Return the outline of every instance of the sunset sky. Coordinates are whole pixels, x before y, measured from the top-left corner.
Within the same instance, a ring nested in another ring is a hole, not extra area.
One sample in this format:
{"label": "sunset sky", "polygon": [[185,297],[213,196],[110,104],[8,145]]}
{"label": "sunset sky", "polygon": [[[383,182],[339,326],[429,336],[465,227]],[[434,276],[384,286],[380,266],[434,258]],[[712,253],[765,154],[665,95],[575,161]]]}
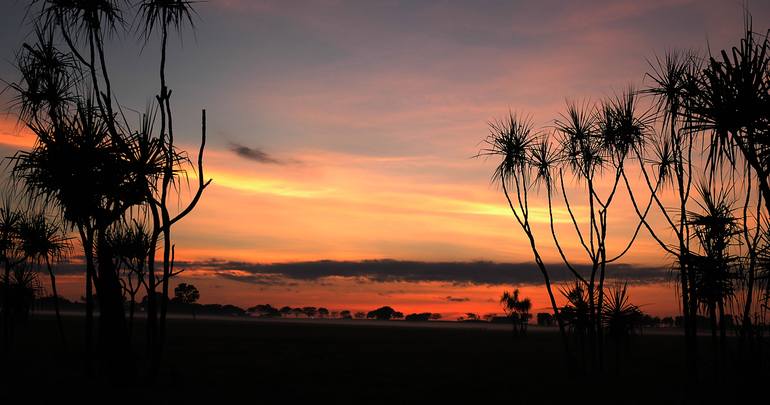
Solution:
{"label": "sunset sky", "polygon": [[[496,300],[502,291],[520,285],[538,312],[548,305],[526,240],[507,209],[503,194],[490,180],[494,162],[476,158],[489,121],[514,111],[530,115],[538,127],[548,127],[564,108],[565,100],[602,99],[631,85],[643,87],[649,59],[671,49],[720,50],[741,36],[744,1],[680,0],[620,1],[311,1],[208,0],[197,5],[196,30],[172,41],[168,71],[179,141],[193,153],[200,134],[200,108],[207,109],[209,141],[204,165],[213,182],[195,212],[176,228],[176,255],[186,273],[179,279],[199,285],[202,303],[309,305],[361,311],[388,304],[403,312],[430,311],[448,314],[501,312]],[[157,67],[158,49],[154,42],[143,48],[135,34],[119,34],[107,56],[120,104],[134,121],[158,91]],[[654,315],[670,315],[677,311],[673,287],[661,281],[669,260],[645,234],[617,268],[610,269],[618,280],[630,279],[633,300]],[[11,0],[0,17],[0,80],[15,81],[14,54],[33,29],[23,21],[26,1]],[[1,94],[0,149],[5,157],[32,145],[32,137],[16,125],[9,90]],[[622,250],[638,221],[627,199],[622,196],[610,215],[611,246]],[[547,229],[547,207],[541,198],[534,214],[546,261],[558,263]],[[557,227],[575,261],[582,261],[565,210],[556,210]],[[81,276],[75,272],[61,276],[64,295],[74,299],[82,295]],[[770,3],[748,2],[758,31],[770,20]],[[475,261],[508,263],[501,269]],[[586,212],[575,192],[576,212]],[[300,262],[333,261],[309,266]],[[397,262],[369,262],[388,258]]]}

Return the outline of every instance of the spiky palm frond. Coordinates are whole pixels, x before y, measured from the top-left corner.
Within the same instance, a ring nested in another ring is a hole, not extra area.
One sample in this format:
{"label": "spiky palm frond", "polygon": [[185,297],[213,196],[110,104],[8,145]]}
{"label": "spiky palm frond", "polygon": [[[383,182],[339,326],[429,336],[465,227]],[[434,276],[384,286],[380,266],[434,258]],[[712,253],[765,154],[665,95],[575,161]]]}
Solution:
{"label": "spiky palm frond", "polygon": [[586,103],[579,105],[573,102],[568,102],[566,113],[562,113],[562,118],[556,120],[555,124],[559,138],[561,161],[567,164],[573,173],[580,178],[592,178],[597,171],[601,171],[607,160],[602,146],[597,119],[596,107]]}
{"label": "spiky palm frond", "polygon": [[69,240],[60,224],[48,219],[43,212],[38,213],[25,215],[20,222],[19,227],[19,236],[21,240],[21,247],[27,257],[47,261],[55,261],[61,259],[71,248]]}
{"label": "spiky palm frond", "polygon": [[572,285],[561,287],[560,292],[567,299],[567,304],[559,311],[559,315],[565,323],[569,326],[572,331],[582,335],[591,327],[590,300],[589,293],[579,281]]}
{"label": "spiky palm frond", "polygon": [[34,0],[30,7],[39,4],[40,8],[37,18],[47,27],[57,26],[68,33],[73,40],[87,40],[88,35],[92,33],[98,33],[99,35],[110,34],[125,26],[122,5],[128,5],[128,0]]}
{"label": "spiky palm frond", "polygon": [[141,18],[141,27],[142,35],[147,39],[157,27],[161,27],[164,31],[170,28],[180,32],[185,24],[187,24],[194,28],[193,16],[197,14],[193,6],[198,1],[180,0],[142,0],[139,6]]}
{"label": "spiky palm frond", "polygon": [[693,253],[687,258],[687,262],[695,276],[696,299],[704,305],[713,304],[724,300],[733,295],[733,286],[731,280],[731,269],[737,259],[729,251],[734,238],[739,232],[737,221],[733,213],[732,202],[729,198],[727,192],[713,193],[707,185],[701,184],[697,186],[700,200],[698,204],[702,212],[688,212],[688,224],[694,229],[694,237],[698,242],[703,254]]}
{"label": "spiky palm frond", "polygon": [[510,179],[528,168],[528,155],[537,135],[534,130],[530,117],[523,118],[513,113],[509,113],[509,117],[505,120],[494,121],[489,124],[490,133],[485,140],[486,147],[481,150],[477,156],[494,157],[501,159],[492,176],[493,181],[507,183]]}
{"label": "spiky palm frond", "polygon": [[685,157],[676,154],[670,136],[659,136],[650,143],[652,146],[651,156],[643,159],[648,163],[650,163],[655,171],[658,182],[664,187],[669,186],[673,186],[674,182],[675,168],[677,164],[677,159]]}
{"label": "spiky palm frond", "polygon": [[552,143],[550,137],[544,136],[538,139],[530,149],[529,154],[529,165],[533,168],[535,173],[534,182],[537,185],[542,184],[549,189],[554,186],[553,181],[553,170],[557,167],[560,162],[560,157],[558,152]]}
{"label": "spiky palm frond", "polygon": [[107,241],[116,257],[131,264],[136,264],[143,263],[150,254],[151,246],[150,234],[144,225],[138,222],[134,222],[133,225],[118,226],[111,230],[107,235]]}
{"label": "spiky palm frond", "polygon": [[10,83],[9,87],[16,93],[13,100],[21,122],[30,122],[44,120],[48,121],[55,120],[65,115],[71,104],[78,100],[73,90],[80,80],[80,72],[78,64],[70,54],[61,51],[54,45],[53,30],[44,30],[38,27],[36,31],[37,41],[31,45],[26,42],[16,56],[16,66],[20,73],[21,78],[18,82]]}
{"label": "spiky palm frond", "polygon": [[608,334],[616,339],[621,339],[629,335],[633,334],[635,329],[641,325],[643,314],[639,307],[630,303],[627,282],[621,285],[611,286],[605,300],[602,310],[602,321],[606,328]]}
{"label": "spiky palm frond", "polygon": [[728,250],[733,237],[739,232],[736,218],[734,214],[733,201],[729,198],[729,193],[723,190],[715,194],[707,184],[700,183],[696,186],[699,196],[699,201],[696,201],[702,212],[688,211],[688,223],[695,229],[695,235],[699,240],[705,252],[709,255],[720,255]]}
{"label": "spiky palm frond", "polygon": [[139,204],[146,198],[146,192],[141,186],[126,155],[123,141],[119,142],[111,134],[105,121],[91,101],[87,99],[77,103],[75,116],[63,118],[57,125],[30,125],[39,140],[31,151],[19,151],[14,157],[13,175],[17,180],[21,180],[32,198],[60,209],[66,220],[80,224],[96,221],[112,222],[124,211],[134,205]]}
{"label": "spiky palm frond", "polygon": [[22,213],[11,206],[10,201],[6,200],[0,207],[0,261],[5,261],[12,260],[11,256],[15,256],[19,247],[18,238],[19,225],[22,220]]}
{"label": "spiky palm frond", "polygon": [[648,111],[639,111],[636,91],[631,88],[603,103],[597,122],[601,145],[607,155],[615,158],[618,162],[623,160],[631,151],[640,150],[644,147],[651,132],[654,116]]}
{"label": "spiky palm frond", "polygon": [[513,292],[504,291],[499,300],[499,302],[502,306],[507,315],[511,316],[515,311],[519,301],[519,290],[514,288]]}
{"label": "spiky palm frond", "polygon": [[751,163],[767,171],[770,160],[770,85],[770,38],[756,34],[748,23],[745,30],[746,34],[738,46],[732,48],[729,52],[724,50],[718,55],[711,55],[705,68],[692,78],[689,91],[691,96],[687,106],[687,113],[692,122],[692,129],[711,133],[709,156],[713,172],[721,159],[726,159],[731,163],[735,163],[736,153],[740,153]]}
{"label": "spiky palm frond", "polygon": [[653,84],[641,93],[652,95],[655,100],[655,107],[657,112],[662,118],[663,128],[673,124],[672,119],[683,114],[689,96],[688,92],[691,88],[690,82],[693,72],[699,70],[698,56],[692,51],[683,52],[675,51],[666,52],[663,60],[656,56],[655,62],[647,61],[652,70],[644,76],[652,80]]}

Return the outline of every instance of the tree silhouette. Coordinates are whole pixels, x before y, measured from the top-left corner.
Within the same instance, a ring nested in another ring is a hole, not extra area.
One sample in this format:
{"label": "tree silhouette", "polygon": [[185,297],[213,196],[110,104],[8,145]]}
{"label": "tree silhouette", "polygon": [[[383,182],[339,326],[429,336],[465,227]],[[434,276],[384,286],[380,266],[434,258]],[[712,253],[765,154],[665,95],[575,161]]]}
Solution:
{"label": "tree silhouette", "polygon": [[316,307],[310,306],[306,306],[301,309],[302,312],[305,316],[309,318],[313,318],[318,314],[318,310]]}
{"label": "tree silhouette", "polygon": [[615,349],[616,367],[620,368],[621,360],[622,347],[630,335],[634,334],[635,330],[643,326],[644,316],[642,312],[637,306],[630,303],[627,293],[627,283],[609,288],[607,299],[604,303],[602,311],[604,325],[608,334],[615,344]]}
{"label": "tree silhouette", "polygon": [[193,319],[195,319],[195,310],[194,305],[200,297],[200,294],[198,290],[194,285],[185,283],[180,283],[174,290],[174,300],[180,303],[190,306],[192,311]]}
{"label": "tree silhouette", "polygon": [[279,313],[280,311],[281,316],[287,316],[291,314],[292,312],[292,308],[288,306],[283,306],[285,307],[280,308]]}
{"label": "tree silhouette", "polygon": [[414,313],[406,315],[404,319],[407,321],[419,321],[424,322],[429,320],[432,314],[430,312],[427,312],[423,313]]}
{"label": "tree silhouette", "polygon": [[[560,163],[558,179],[562,199],[567,210],[582,251],[590,264],[590,272],[585,278],[577,272],[575,264],[565,254],[553,225],[551,187],[547,187],[552,238],[562,260],[579,282],[584,284],[588,298],[588,346],[591,358],[591,365],[601,370],[603,366],[603,335],[601,317],[601,310],[604,300],[604,284],[608,265],[620,259],[629,251],[637,237],[651,202],[640,217],[640,221],[622,250],[611,254],[608,247],[609,210],[618,195],[617,191],[624,175],[626,161],[646,144],[654,117],[647,111],[640,111],[637,92],[629,88],[624,92],[597,105],[568,103],[566,113],[555,122],[559,148],[556,162]],[[566,173],[570,173],[587,198],[588,223],[581,227],[565,188],[564,179]],[[601,195],[598,185],[604,179],[609,180],[609,191]],[[543,179],[549,183],[552,177],[548,176]]]}
{"label": "tree silhouette", "polygon": [[3,263],[2,294],[3,353],[8,353],[12,330],[11,317],[11,279],[12,271],[18,266],[22,264],[25,258],[19,248],[18,237],[18,226],[22,219],[21,213],[16,210],[11,204],[9,200],[5,200],[0,207],[0,259]]}
{"label": "tree silhouette", "polygon": [[616,340],[616,343],[620,343],[623,339],[632,334],[637,327],[641,326],[642,317],[643,315],[641,311],[637,306],[630,303],[627,292],[627,282],[621,285],[610,288],[608,298],[603,307],[603,319],[608,334]]}
{"label": "tree silhouette", "polygon": [[508,317],[510,318],[513,325],[514,334],[522,333],[526,333],[526,325],[530,316],[529,312],[531,309],[532,304],[529,298],[519,299],[519,290],[514,288],[513,292],[504,291],[499,301]]}
{"label": "tree silhouette", "polygon": [[397,313],[394,309],[389,306],[384,306],[369,312],[366,314],[366,318],[370,319],[385,320],[390,320]]}
{"label": "tree silhouette", "polygon": [[251,307],[246,310],[249,313],[255,314],[259,317],[271,318],[274,317],[281,317],[281,311],[273,307],[269,304],[260,304],[255,306]]}
{"label": "tree silhouette", "polygon": [[128,335],[133,337],[133,329],[136,301],[136,297],[141,288],[146,286],[146,267],[150,249],[150,236],[144,225],[134,220],[132,225],[121,224],[108,232],[108,242],[115,255],[115,259],[124,293],[128,296],[129,306]]}
{"label": "tree silhouette", "polygon": [[[690,203],[693,180],[698,174],[694,164],[696,131],[692,130],[691,119],[686,111],[692,79],[700,67],[699,57],[695,53],[669,51],[662,60],[656,57],[655,62],[650,64],[652,71],[646,74],[653,84],[642,92],[653,96],[656,118],[661,124],[662,130],[650,140],[651,150],[636,150],[635,154],[646,186],[658,212],[665,220],[658,230],[653,229],[645,218],[647,210],[642,214],[632,193],[630,183],[624,172],[623,179],[636,212],[653,238],[663,250],[674,257],[679,273],[679,290],[681,297],[686,341],[685,352],[686,362],[690,375],[696,371],[697,348],[696,332],[697,305],[694,288],[694,274],[689,270],[690,240],[686,214]],[[673,189],[676,199],[676,209],[670,209],[658,195],[669,188]],[[676,243],[667,243],[662,236],[668,230],[676,239]]]}
{"label": "tree silhouette", "polygon": [[[123,286],[114,248],[109,242],[109,234],[114,227],[131,222],[134,216],[149,216],[151,225],[149,256],[147,260],[147,336],[152,377],[156,376],[165,339],[165,321],[169,291],[169,280],[174,275],[172,227],[194,209],[208,184],[203,173],[203,155],[206,139],[206,118],[203,110],[201,141],[196,165],[189,160],[186,153],[175,146],[170,91],[166,83],[167,45],[169,30],[180,30],[185,22],[191,22],[192,1],[143,0],[136,9],[141,22],[139,30],[146,42],[159,29],[161,38],[160,65],[160,89],[156,107],[149,107],[138,129],[131,129],[111,84],[106,47],[110,36],[127,29],[122,2],[110,0],[86,1],[64,1],[42,0],[33,2],[28,13],[37,29],[34,44],[24,44],[17,57],[17,66],[22,78],[9,86],[16,92],[15,105],[21,122],[37,136],[37,143],[30,151],[21,151],[14,156],[13,176],[24,185],[31,200],[61,212],[61,217],[78,231],[86,260],[86,349],[88,371],[91,365],[94,295],[99,297],[100,357],[104,371],[117,377],[132,370],[130,354],[126,351],[128,331],[123,304]],[[192,170],[199,182],[189,202],[180,201],[180,182]],[[162,273],[155,274],[155,254],[162,235]],[[63,50],[53,45],[58,41],[64,44]],[[160,128],[154,125],[159,114]]]}
{"label": "tree silhouette", "polygon": [[510,113],[506,120],[498,120],[489,125],[490,134],[483,142],[487,145],[478,153],[478,157],[495,157],[499,162],[493,171],[492,180],[500,185],[513,215],[528,240],[537,267],[543,277],[553,311],[556,316],[567,362],[571,364],[571,357],[564,323],[558,315],[559,311],[552,288],[550,275],[541,255],[530,220],[529,195],[540,183],[550,184],[552,166],[557,162],[549,142],[534,130],[531,120]]}
{"label": "tree silhouette", "polygon": [[51,264],[61,260],[70,248],[69,240],[60,224],[47,218],[44,212],[24,215],[19,223],[18,233],[21,240],[22,250],[27,258],[39,267],[44,264],[49,275],[57,323],[62,343],[66,345],[66,340],[59,307],[59,296],[57,291],[55,275]]}
{"label": "tree silhouette", "polygon": [[[726,193],[713,194],[708,185],[701,184],[698,188],[700,199],[701,212],[688,212],[688,222],[693,228],[701,253],[691,253],[690,261],[695,278],[695,298],[704,309],[709,318],[714,346],[719,348],[724,352],[726,340],[725,308],[733,294],[731,269],[736,261],[729,250],[734,238],[739,233],[731,204]],[[717,344],[717,336],[718,332],[720,337]]]}

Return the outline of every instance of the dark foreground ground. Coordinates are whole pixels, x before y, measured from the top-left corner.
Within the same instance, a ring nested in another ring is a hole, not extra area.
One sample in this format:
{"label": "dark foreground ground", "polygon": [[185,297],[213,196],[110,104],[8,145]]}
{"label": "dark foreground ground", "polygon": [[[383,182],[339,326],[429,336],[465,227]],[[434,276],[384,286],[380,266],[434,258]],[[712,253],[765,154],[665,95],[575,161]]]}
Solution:
{"label": "dark foreground ground", "polygon": [[[674,334],[647,334],[635,337],[628,348],[608,352],[604,374],[591,377],[571,377],[563,360],[559,335],[553,331],[533,329],[526,337],[513,338],[508,328],[415,326],[403,327],[390,323],[371,321],[329,322],[320,321],[290,322],[170,319],[168,346],[159,383],[150,389],[142,378],[115,386],[100,380],[83,378],[82,341],[82,318],[66,317],[67,349],[62,350],[52,318],[38,315],[16,331],[9,359],[4,359],[0,366],[9,371],[3,381],[2,396],[21,395],[25,398],[74,398],[80,403],[96,402],[105,403],[329,403],[493,403],[630,403],[653,404],[682,402],[682,338]],[[713,377],[703,376],[696,404],[722,396],[734,399],[735,386],[725,382],[716,383]],[[141,358],[141,339],[137,338],[135,347],[140,370],[144,364]],[[704,360],[703,370],[711,369]]]}

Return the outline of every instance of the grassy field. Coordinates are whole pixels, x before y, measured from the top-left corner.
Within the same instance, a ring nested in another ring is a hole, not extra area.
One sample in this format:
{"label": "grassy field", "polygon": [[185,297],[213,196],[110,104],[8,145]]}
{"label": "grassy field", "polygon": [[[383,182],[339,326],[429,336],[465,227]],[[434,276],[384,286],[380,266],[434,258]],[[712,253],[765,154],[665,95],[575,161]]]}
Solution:
{"label": "grassy field", "polygon": [[[479,325],[445,325],[366,321],[270,321],[191,319],[170,319],[168,346],[159,385],[150,389],[141,381],[115,387],[98,380],[84,380],[82,354],[82,318],[66,317],[66,329],[69,340],[66,350],[62,350],[52,318],[38,316],[18,328],[9,359],[3,367],[11,371],[6,378],[5,394],[46,387],[45,394],[55,393],[57,397],[82,397],[84,388],[115,390],[123,400],[134,399],[140,402],[152,394],[155,401],[176,403],[182,399],[222,399],[231,404],[238,398],[251,398],[246,403],[291,403],[322,400],[369,403],[415,403],[465,399],[473,404],[497,401],[531,403],[595,402],[616,403],[676,403],[681,401],[682,338],[674,334],[647,334],[635,337],[628,348],[608,352],[605,372],[600,376],[575,378],[570,376],[563,361],[558,333],[534,327],[527,336],[514,338],[507,327]],[[141,328],[134,349],[141,352]]]}

